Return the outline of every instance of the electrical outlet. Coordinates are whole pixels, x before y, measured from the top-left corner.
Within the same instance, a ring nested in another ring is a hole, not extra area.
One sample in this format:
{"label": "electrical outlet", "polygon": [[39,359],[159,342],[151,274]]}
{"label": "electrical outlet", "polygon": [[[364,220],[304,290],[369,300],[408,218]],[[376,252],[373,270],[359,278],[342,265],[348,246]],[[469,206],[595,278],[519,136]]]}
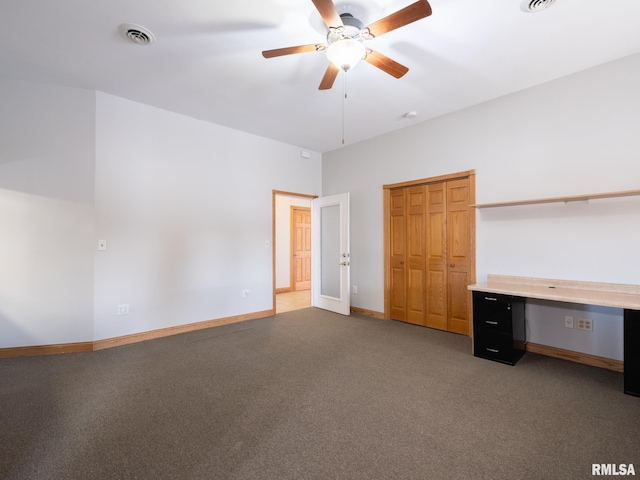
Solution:
{"label": "electrical outlet", "polygon": [[242,297],[248,297],[250,292],[248,289],[244,289],[246,290],[242,290]]}
{"label": "electrical outlet", "polygon": [[106,251],[107,249],[107,241],[105,240],[98,240],[98,250],[101,251]]}
{"label": "electrical outlet", "polygon": [[577,329],[587,331],[593,331],[593,321],[590,319],[581,318],[577,318]]}
{"label": "electrical outlet", "polygon": [[358,287],[354,285],[353,287],[352,285],[352,292],[353,294],[357,294],[358,292]]}
{"label": "electrical outlet", "polygon": [[122,304],[117,306],[117,314],[120,315],[125,315],[129,314],[129,305],[127,304]]}
{"label": "electrical outlet", "polygon": [[571,316],[565,316],[564,319],[564,324],[566,328],[574,328],[574,318]]}

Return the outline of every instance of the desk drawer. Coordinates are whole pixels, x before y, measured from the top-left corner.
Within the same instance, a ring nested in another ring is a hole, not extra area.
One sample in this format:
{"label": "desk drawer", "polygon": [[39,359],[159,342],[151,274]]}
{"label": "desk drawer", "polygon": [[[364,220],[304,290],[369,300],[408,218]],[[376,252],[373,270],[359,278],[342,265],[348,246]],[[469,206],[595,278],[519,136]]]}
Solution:
{"label": "desk drawer", "polygon": [[631,395],[640,396],[640,311],[625,309],[624,312],[624,392]]}
{"label": "desk drawer", "polygon": [[640,357],[625,356],[624,365],[624,393],[640,397]]}
{"label": "desk drawer", "polygon": [[515,362],[512,336],[510,334],[490,332],[483,330],[474,331],[474,355],[478,357],[494,360],[513,365]]}
{"label": "desk drawer", "polygon": [[475,291],[477,292],[473,292],[473,303],[474,315],[476,315],[480,318],[489,318],[500,321],[503,320],[511,321],[511,304],[512,296],[504,295]]}
{"label": "desk drawer", "polygon": [[482,315],[476,314],[474,309],[474,330],[483,329],[488,331],[497,332],[508,334],[512,334],[512,317],[505,318],[502,316],[495,316],[487,314]]}

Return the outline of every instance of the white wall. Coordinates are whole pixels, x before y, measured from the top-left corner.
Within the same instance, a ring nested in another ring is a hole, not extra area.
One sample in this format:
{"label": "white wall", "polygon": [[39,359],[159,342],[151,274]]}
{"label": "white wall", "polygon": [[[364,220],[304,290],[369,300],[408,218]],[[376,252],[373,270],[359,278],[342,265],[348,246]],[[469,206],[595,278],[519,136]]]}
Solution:
{"label": "white wall", "polygon": [[[383,264],[382,185],[467,170],[476,169],[477,203],[635,189],[640,188],[640,134],[640,54],[629,57],[370,140],[323,155],[323,195],[351,191],[352,284],[358,286],[358,295],[352,295],[352,305],[383,312]],[[580,203],[479,210],[477,214],[477,279],[482,282],[488,273],[640,284],[640,197]],[[583,348],[574,329],[573,337],[562,340],[563,348]],[[542,343],[546,340],[533,329],[529,341]],[[593,330],[608,329],[614,322],[596,322]],[[562,317],[551,328],[565,336]],[[605,350],[616,349],[615,357],[621,357],[621,350],[610,345]]]}
{"label": "white wall", "polygon": [[[291,253],[291,206],[297,206],[311,208],[311,200],[303,197],[277,194],[276,197],[276,288],[289,288],[291,281],[290,263]],[[306,194],[306,192],[297,192],[299,193]]]}
{"label": "white wall", "polygon": [[[98,253],[96,264],[95,297],[95,338],[100,339],[188,323],[272,309],[272,189],[319,194],[321,187],[321,157],[314,152],[310,159],[302,159],[298,148],[104,94],[97,93],[96,222],[97,237],[107,239],[108,251]],[[117,316],[118,304],[130,304],[130,314]],[[241,294],[244,289],[250,289],[250,295],[244,299]]]}
{"label": "white wall", "polygon": [[[273,189],[319,194],[321,189],[321,157],[313,152],[310,159],[302,159],[298,148],[92,91],[13,81],[0,81],[0,348],[91,341],[165,327],[272,309],[272,262],[270,245]],[[118,304],[129,304],[130,314],[117,316]],[[107,239],[108,251],[97,251],[97,239]],[[240,296],[243,289],[251,290],[248,298]]]}
{"label": "white wall", "polygon": [[0,84],[0,348],[88,341],[93,339],[93,265],[94,257],[93,214],[95,138],[95,92],[31,83],[2,80]]}

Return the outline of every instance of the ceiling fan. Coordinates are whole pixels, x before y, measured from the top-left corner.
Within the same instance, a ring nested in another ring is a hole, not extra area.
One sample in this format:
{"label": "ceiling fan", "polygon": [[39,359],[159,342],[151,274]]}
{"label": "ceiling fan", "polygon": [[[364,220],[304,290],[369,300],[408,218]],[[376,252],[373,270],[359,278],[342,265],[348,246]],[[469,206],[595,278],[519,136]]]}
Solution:
{"label": "ceiling fan", "polygon": [[364,41],[369,40],[428,16],[432,13],[431,7],[427,0],[420,0],[365,27],[362,22],[349,13],[339,14],[332,0],[312,0],[315,6],[329,30],[327,37],[327,44],[310,44],[263,51],[262,55],[266,58],[270,58],[293,54],[326,50],[327,57],[330,61],[319,87],[320,90],[326,90],[331,88],[340,70],[348,71],[361,59],[396,78],[400,78],[408,72],[408,68],[384,55],[365,46]]}

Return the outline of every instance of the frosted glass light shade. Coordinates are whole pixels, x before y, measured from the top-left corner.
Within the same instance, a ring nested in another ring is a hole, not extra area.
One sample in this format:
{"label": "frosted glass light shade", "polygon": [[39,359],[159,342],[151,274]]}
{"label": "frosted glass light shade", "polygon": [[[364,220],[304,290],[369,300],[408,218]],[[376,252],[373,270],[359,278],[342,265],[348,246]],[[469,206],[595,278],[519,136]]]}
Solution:
{"label": "frosted glass light shade", "polygon": [[365,56],[366,48],[362,42],[347,38],[349,39],[338,40],[329,45],[326,51],[327,58],[337,67],[346,71],[352,68]]}

